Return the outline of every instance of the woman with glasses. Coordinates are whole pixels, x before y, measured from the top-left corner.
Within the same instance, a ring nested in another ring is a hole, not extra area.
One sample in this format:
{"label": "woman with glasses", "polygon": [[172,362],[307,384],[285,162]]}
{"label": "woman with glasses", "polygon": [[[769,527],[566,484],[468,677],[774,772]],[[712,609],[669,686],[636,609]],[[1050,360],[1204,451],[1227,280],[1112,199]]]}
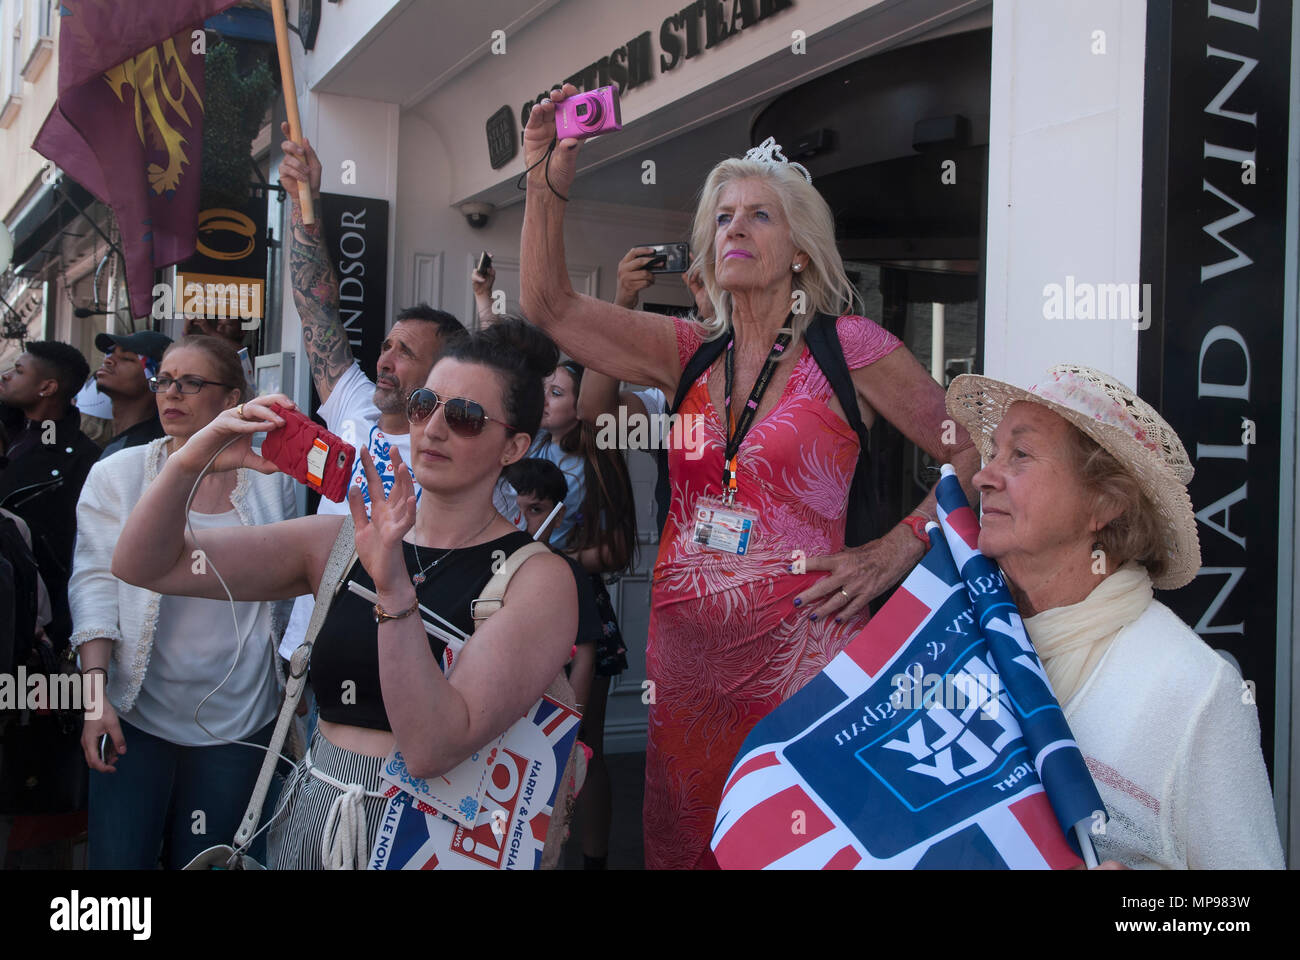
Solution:
{"label": "woman with glasses", "polygon": [[[127,517],[150,483],[186,449],[195,434],[250,395],[239,356],[228,342],[211,336],[186,336],[169,346],[149,383],[166,436],[96,463],[87,480],[77,508],[78,534],[69,591],[74,631],[72,640],[91,688],[108,693],[87,703],[81,743],[90,771],[88,865],[92,868],[154,869],[162,852],[165,867],[180,868],[217,838],[228,838],[236,829],[260,767],[262,752],[236,741],[267,744],[279,699],[272,650],[288,609],[263,601],[228,603],[201,552],[187,555],[188,577],[217,587],[210,599],[129,585],[113,576],[110,567],[113,549],[125,528],[134,524],[147,542],[156,536],[156,525],[148,513]],[[245,469],[207,475],[194,491],[189,521],[201,541],[221,530],[275,523],[293,514],[294,490],[289,480]]]}
{"label": "woman with glasses", "polygon": [[[368,518],[355,486],[349,493],[358,561],[344,577],[377,597],[376,604],[345,588],[335,592],[312,653],[311,682],[321,709],[319,726],[294,782],[272,855],[278,869],[364,866],[374,845],[384,807],[379,768],[396,745],[413,777],[440,777],[506,730],[534,704],[567,662],[579,623],[575,577],[562,557],[544,553],[526,560],[510,582],[502,607],[475,630],[470,605],[505,558],[530,541],[492,505],[501,468],[524,457],[543,416],[542,380],[559,359],[553,343],[519,320],[506,320],[447,347],[426,381],[408,400],[414,477],[423,491],[417,504],[409,473],[394,452],[396,481],[386,496],[373,495]],[[268,404],[292,402],[276,395],[222,413],[169,462],[137,506],[118,544],[113,569],[118,576],[151,589],[209,597],[224,597],[214,580],[190,574],[190,555],[199,546],[223,575],[237,601],[280,600],[319,590],[325,564],[343,521],[337,516],[306,517],[267,527],[208,531],[197,545],[183,527],[185,496],[209,459],[216,474],[244,466],[270,474],[276,467],[251,451],[251,437],[283,425]],[[427,635],[417,612],[422,605],[472,636],[449,678],[440,668],[443,644]],[[380,491],[368,451],[360,453],[371,491]],[[150,533],[136,525],[147,516],[154,521]]]}

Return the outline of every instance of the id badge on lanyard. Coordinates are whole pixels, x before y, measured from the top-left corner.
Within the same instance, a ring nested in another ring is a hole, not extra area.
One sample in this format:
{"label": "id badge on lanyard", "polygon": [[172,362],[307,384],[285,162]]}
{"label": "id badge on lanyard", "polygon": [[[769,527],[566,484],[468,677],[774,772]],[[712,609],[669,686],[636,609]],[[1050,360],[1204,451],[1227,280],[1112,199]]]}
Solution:
{"label": "id badge on lanyard", "polygon": [[758,511],[734,501],[737,488],[737,458],[741,443],[751,427],[760,402],[775,369],[792,338],[792,332],[788,328],[793,313],[787,319],[787,327],[779,331],[738,421],[731,414],[731,394],[734,378],[734,335],[727,345],[725,361],[725,401],[728,429],[724,460],[722,497],[703,496],[695,500],[693,541],[706,549],[742,556],[750,551],[757,537]]}
{"label": "id badge on lanyard", "polygon": [[738,555],[746,555],[756,539],[757,511],[742,505],[728,502],[719,497],[705,496],[697,499],[694,508],[694,542],[707,549]]}

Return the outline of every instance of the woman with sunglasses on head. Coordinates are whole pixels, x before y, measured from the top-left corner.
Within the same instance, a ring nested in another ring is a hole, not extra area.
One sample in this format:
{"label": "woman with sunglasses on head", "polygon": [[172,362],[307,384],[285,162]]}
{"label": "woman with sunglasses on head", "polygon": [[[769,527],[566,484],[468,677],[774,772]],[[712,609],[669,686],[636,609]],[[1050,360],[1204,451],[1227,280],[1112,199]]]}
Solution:
{"label": "woman with sunglasses on head", "polygon": [[[542,379],[558,360],[553,344],[520,321],[504,321],[449,347],[408,402],[414,475],[423,491],[417,507],[409,472],[400,468],[386,497],[373,497],[368,519],[355,487],[348,492],[358,561],[345,577],[378,596],[376,605],[343,588],[334,595],[313,649],[311,682],[320,704],[320,723],[292,789],[272,855],[277,868],[363,867],[374,844],[385,802],[380,791],[380,765],[396,745],[413,776],[428,779],[449,771],[508,728],[540,697],[567,661],[578,626],[575,578],[562,558],[544,553],[526,560],[511,580],[501,607],[475,631],[469,608],[495,571],[496,563],[531,541],[495,510],[492,497],[500,470],[525,456],[542,415]],[[255,400],[218,417],[169,463],[141,501],[132,517],[153,517],[157,528],[150,536],[129,522],[114,557],[115,574],[153,589],[222,597],[214,580],[188,574],[193,541],[184,534],[185,494],[210,458],[217,473],[243,466],[270,473],[276,468],[251,450],[252,435],[284,425],[269,404],[294,405],[282,395]],[[200,543],[210,563],[221,570],[236,600],[282,599],[317,591],[343,520],[335,516],[311,516],[261,528],[212,531]],[[417,613],[420,604],[471,634],[450,679],[441,672],[442,643],[427,636]],[[347,821],[365,834],[364,848],[327,828],[327,821]],[[371,490],[380,490],[368,452],[360,452]]]}
{"label": "woman with sunglasses on head", "polygon": [[[269,742],[278,699],[272,650],[288,609],[262,600],[229,604],[224,599],[197,599],[180,591],[154,591],[118,581],[109,570],[114,547],[126,526],[137,525],[144,540],[152,539],[155,527],[147,513],[126,518],[152,480],[186,449],[195,434],[250,395],[238,355],[228,342],[209,336],[185,336],[165,350],[157,374],[149,381],[166,436],[99,461],[91,470],[77,506],[78,534],[69,591],[74,633],[71,640],[93,689],[107,692],[88,702],[81,743],[90,771],[88,865],[92,868],[153,869],[163,849],[166,868],[181,868],[200,851],[236,829],[261,764],[262,752],[231,741]],[[282,520],[294,513],[293,483],[246,469],[207,476],[196,489],[189,521],[202,540],[220,530],[249,528]],[[186,556],[191,579],[217,581],[204,573],[202,555]]]}

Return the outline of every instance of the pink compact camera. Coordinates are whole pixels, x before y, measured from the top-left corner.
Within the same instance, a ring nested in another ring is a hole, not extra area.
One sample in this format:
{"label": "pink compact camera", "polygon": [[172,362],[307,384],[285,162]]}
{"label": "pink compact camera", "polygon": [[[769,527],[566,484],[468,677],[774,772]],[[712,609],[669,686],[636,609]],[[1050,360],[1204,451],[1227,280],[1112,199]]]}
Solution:
{"label": "pink compact camera", "polygon": [[621,130],[621,121],[618,88],[611,85],[569,97],[556,105],[555,115],[557,138],[561,140],[570,138],[579,139],[586,138],[607,132]]}

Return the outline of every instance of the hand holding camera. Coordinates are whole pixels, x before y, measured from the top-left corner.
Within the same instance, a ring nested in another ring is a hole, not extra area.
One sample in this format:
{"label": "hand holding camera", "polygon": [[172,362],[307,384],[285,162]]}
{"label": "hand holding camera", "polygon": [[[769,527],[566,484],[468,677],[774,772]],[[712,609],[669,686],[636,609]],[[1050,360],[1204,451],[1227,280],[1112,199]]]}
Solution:
{"label": "hand holding camera", "polygon": [[483,251],[471,275],[474,297],[486,296],[490,297],[495,279],[495,272],[490,254]]}
{"label": "hand holding camera", "polygon": [[556,117],[561,105],[568,99],[579,96],[576,86],[567,83],[561,88],[552,90],[549,98],[534,106],[530,113],[522,137],[529,187],[540,189],[543,194],[549,195],[553,192],[561,197],[566,197],[576,174],[576,159],[581,140],[571,136],[558,140]]}
{"label": "hand holding camera", "polygon": [[653,273],[646,268],[646,264],[655,257],[652,248],[648,246],[632,247],[619,262],[617,272],[617,289],[614,301],[617,305],[630,309],[635,309],[639,298],[639,292],[655,282]]}
{"label": "hand holding camera", "polygon": [[274,430],[284,426],[286,421],[271,408],[274,403],[296,411],[296,405],[286,395],[276,394],[254,399],[225,410],[190,438],[170,459],[179,463],[184,470],[197,474],[215,457],[208,472],[215,473],[246,467],[268,475],[280,471],[276,464],[253,451],[251,441],[254,434]]}

